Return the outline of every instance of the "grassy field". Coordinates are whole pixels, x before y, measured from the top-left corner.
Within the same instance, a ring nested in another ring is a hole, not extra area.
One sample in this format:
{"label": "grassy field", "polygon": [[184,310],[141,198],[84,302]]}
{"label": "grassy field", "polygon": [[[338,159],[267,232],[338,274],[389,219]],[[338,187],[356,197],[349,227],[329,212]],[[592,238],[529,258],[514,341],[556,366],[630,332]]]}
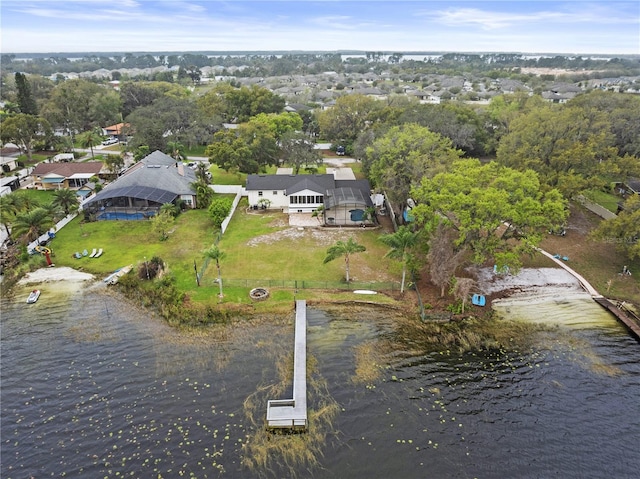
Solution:
{"label": "grassy field", "polygon": [[[611,298],[630,300],[640,305],[640,260],[630,261],[616,248],[616,244],[602,241],[595,241],[589,237],[589,233],[600,223],[601,219],[578,204],[572,202],[566,237],[548,235],[540,246],[551,254],[560,254],[569,258],[567,265],[575,270],[583,276],[603,295]],[[555,263],[539,254],[534,258],[527,261],[526,266],[533,267],[556,267]],[[619,274],[625,264],[632,272],[633,276],[623,276]]]}
{"label": "grassy field", "polygon": [[621,198],[615,195],[599,190],[590,190],[585,192],[584,191],[584,196],[593,202],[598,204],[602,206],[612,212],[617,213],[618,204],[621,200]]}
{"label": "grassy field", "polygon": [[[359,281],[399,281],[400,265],[396,262],[383,258],[388,248],[377,240],[381,230],[305,228],[301,230],[289,227],[286,214],[276,212],[257,213],[246,212],[246,200],[241,204],[219,246],[226,256],[221,262],[222,277],[229,279],[308,281],[342,282],[345,274],[345,263],[341,258],[324,265],[323,261],[327,248],[340,239],[345,240],[352,236],[368,250],[353,256],[350,267],[352,279]],[[204,261],[203,251],[213,244],[219,232],[213,227],[206,211],[194,210],[180,215],[172,232],[166,241],[159,241],[148,221],[106,221],[83,223],[77,218],[59,232],[51,243],[56,265],[73,267],[102,277],[122,266],[133,264],[139,267],[154,256],[162,258],[176,278],[178,288],[186,292],[193,302],[218,302],[217,268],[214,262],[210,263],[202,276],[200,288],[196,284],[194,263],[201,273]],[[248,293],[251,287],[224,287],[224,303],[251,303]],[[271,291],[272,301],[290,304],[294,297],[294,290]],[[74,253],[86,250],[91,253],[94,247],[105,251],[101,257],[75,259]],[[298,299],[311,299],[319,294],[316,290],[305,290],[298,293]],[[339,291],[333,295],[334,299],[353,299],[353,293]],[[268,306],[256,304],[257,311]]]}

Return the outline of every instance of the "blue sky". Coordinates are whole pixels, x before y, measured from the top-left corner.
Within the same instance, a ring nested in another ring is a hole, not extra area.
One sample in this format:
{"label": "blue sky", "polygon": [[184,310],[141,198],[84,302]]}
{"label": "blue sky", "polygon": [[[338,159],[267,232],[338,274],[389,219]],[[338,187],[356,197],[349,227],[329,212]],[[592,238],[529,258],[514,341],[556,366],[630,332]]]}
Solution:
{"label": "blue sky", "polygon": [[400,1],[294,1],[188,0],[168,1],[124,0],[0,0],[1,49],[3,53],[45,52],[228,51],[308,50],[421,51],[555,53],[580,54],[640,54],[640,1],[517,0],[488,2],[472,0],[447,2],[426,0]]}

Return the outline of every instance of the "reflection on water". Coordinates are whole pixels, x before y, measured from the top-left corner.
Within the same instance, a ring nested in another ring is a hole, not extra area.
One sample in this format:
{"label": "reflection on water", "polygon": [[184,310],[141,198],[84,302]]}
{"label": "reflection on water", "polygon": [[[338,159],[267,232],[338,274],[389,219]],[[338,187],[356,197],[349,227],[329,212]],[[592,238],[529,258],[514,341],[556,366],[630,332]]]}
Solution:
{"label": "reflection on water", "polygon": [[[392,326],[390,318],[358,312],[352,319],[309,309],[308,351],[315,361],[316,374],[327,386],[310,391],[312,405],[329,396],[341,406],[338,414],[324,432],[325,440],[317,467],[300,466],[297,477],[336,478],[372,478],[637,477],[640,461],[636,449],[640,418],[640,369],[639,346],[613,318],[581,297],[528,304],[515,301],[498,306],[500,313],[527,319],[556,321],[558,328],[544,334],[530,351],[491,351],[473,354],[434,353],[388,354],[380,366],[381,376],[373,381],[355,381],[358,346],[374,347]],[[163,322],[99,289],[64,295],[58,300],[46,293],[29,309],[20,295],[2,301],[2,403],[2,478],[58,476],[91,477],[289,477],[285,469],[250,470],[244,465],[261,423],[246,416],[245,401],[278,381],[277,363],[293,348],[293,324],[244,324],[235,327],[219,326],[195,333],[176,332]]]}

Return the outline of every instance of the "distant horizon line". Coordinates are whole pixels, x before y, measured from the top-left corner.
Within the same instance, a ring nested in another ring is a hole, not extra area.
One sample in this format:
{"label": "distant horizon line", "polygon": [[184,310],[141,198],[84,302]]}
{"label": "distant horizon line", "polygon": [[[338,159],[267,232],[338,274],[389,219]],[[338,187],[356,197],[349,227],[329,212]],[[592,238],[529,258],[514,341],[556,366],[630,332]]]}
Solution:
{"label": "distant horizon line", "polygon": [[334,53],[343,55],[348,54],[359,54],[376,53],[388,55],[398,54],[405,55],[433,55],[456,54],[476,55],[489,54],[524,55],[557,56],[572,56],[576,57],[587,56],[622,57],[640,57],[640,53],[609,53],[595,52],[587,53],[565,52],[508,51],[495,51],[491,50],[483,51],[439,50],[375,50],[342,49],[338,50],[176,50],[172,51],[166,50],[160,50],[156,51],[148,50],[116,51],[82,51],[70,52],[60,51],[38,52],[1,52],[2,55],[26,56],[30,55],[47,56],[57,56],[80,57],[88,55],[99,55],[130,54],[134,55],[145,54],[159,55],[190,54],[213,54],[255,55],[278,54],[311,54]]}

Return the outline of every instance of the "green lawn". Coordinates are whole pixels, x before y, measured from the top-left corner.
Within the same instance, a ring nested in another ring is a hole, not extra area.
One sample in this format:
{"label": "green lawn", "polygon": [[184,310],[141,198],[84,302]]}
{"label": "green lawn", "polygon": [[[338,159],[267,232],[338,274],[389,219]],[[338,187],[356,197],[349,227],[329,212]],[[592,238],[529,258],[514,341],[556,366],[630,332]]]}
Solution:
{"label": "green lawn", "polygon": [[[237,211],[219,245],[220,249],[226,253],[223,268],[223,278],[292,281],[321,281],[338,282],[343,280],[345,273],[345,263],[341,258],[327,264],[323,264],[327,248],[340,239],[345,240],[352,236],[367,248],[366,252],[354,255],[351,259],[351,277],[358,281],[397,281],[399,277],[399,263],[383,258],[388,248],[378,241],[380,230],[307,228],[301,230],[289,228],[287,215],[279,212],[273,211],[257,214],[245,211],[246,201],[243,201]],[[206,271],[205,279],[213,279],[215,275],[215,268],[211,268]]]}
{"label": "green lawn", "polygon": [[[226,255],[221,264],[223,279],[323,281],[340,282],[345,276],[345,262],[340,258],[325,265],[323,261],[327,248],[338,240],[352,236],[368,250],[351,258],[351,276],[358,281],[400,281],[400,263],[383,258],[388,248],[378,241],[380,229],[329,230],[330,238],[321,236],[327,229],[306,228],[302,230],[288,227],[287,216],[279,212],[270,212],[255,214],[246,211],[246,200],[243,200],[218,246]],[[160,242],[151,229],[151,223],[147,221],[102,221],[82,224],[78,218],[59,231],[50,245],[53,251],[53,259],[57,266],[68,266],[103,277],[120,267],[131,264],[139,267],[154,256],[162,258],[176,278],[178,288],[186,292],[192,301],[217,304],[219,287],[215,281],[217,274],[215,262],[210,262],[203,275],[200,288],[196,283],[194,265],[202,272],[204,260],[203,251],[213,245],[218,233],[213,227],[206,211],[194,210],[180,215],[168,240]],[[224,287],[225,303],[251,303],[248,294],[250,287],[228,285]],[[294,292],[290,290],[272,291],[272,299],[288,304],[293,300]],[[90,253],[94,248],[102,248],[104,252],[100,258],[74,258],[74,253],[86,250]],[[311,298],[323,294],[315,290],[303,290],[298,293],[297,298]],[[342,296],[353,299],[353,293],[333,293],[333,300]],[[278,237],[284,229],[290,234]],[[256,303],[256,309],[267,307]]]}
{"label": "green lawn", "polygon": [[[80,223],[80,216],[58,232],[50,245],[53,251],[56,266],[68,266],[101,276],[105,276],[116,269],[129,264],[139,265],[154,256],[162,258],[176,278],[180,289],[188,292],[193,289],[197,289],[193,264],[194,260],[202,264],[202,251],[212,244],[216,232],[208,216],[207,210],[193,210],[179,215],[174,229],[166,241],[162,241],[151,231],[151,221],[102,221],[87,223]],[[86,249],[90,253],[93,248],[103,248],[103,255],[97,259],[86,257],[75,259],[73,255]]]}
{"label": "green lawn", "polygon": [[599,190],[590,190],[584,192],[584,196],[590,200],[602,206],[615,214],[617,211],[617,206],[619,201],[620,203],[621,198],[617,196],[610,193]]}

